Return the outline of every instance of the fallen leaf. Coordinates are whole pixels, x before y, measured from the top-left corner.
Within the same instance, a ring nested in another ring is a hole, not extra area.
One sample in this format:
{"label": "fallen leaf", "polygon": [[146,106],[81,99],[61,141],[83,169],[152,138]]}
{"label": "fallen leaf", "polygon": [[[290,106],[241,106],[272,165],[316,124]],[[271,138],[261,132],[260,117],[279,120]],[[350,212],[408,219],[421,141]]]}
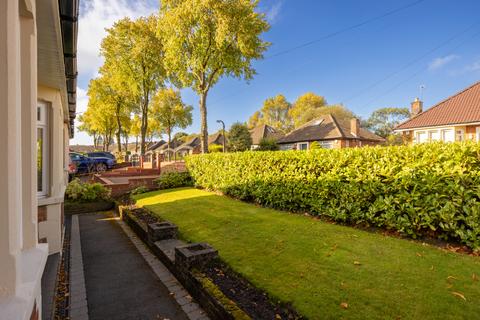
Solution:
{"label": "fallen leaf", "polygon": [[358,261],[354,261],[354,265],[360,265],[362,264]]}
{"label": "fallen leaf", "polygon": [[430,269],[430,270],[434,270],[434,266],[432,265]]}
{"label": "fallen leaf", "polygon": [[462,298],[464,301],[468,301],[467,300],[464,295],[458,292],[452,292],[451,291],[452,295]]}
{"label": "fallen leaf", "polygon": [[459,280],[455,277],[453,276],[449,276],[448,275],[447,280]]}
{"label": "fallen leaf", "polygon": [[282,319],[280,315],[278,314],[276,314],[275,317],[275,319]]}
{"label": "fallen leaf", "polygon": [[474,281],[478,281],[478,277],[474,272],[472,275],[472,280]]}
{"label": "fallen leaf", "polygon": [[340,304],[341,308],[346,309],[348,308],[348,303],[344,302],[343,302]]}
{"label": "fallen leaf", "polygon": [[418,257],[422,257],[422,254],[421,254],[417,252],[416,254]]}

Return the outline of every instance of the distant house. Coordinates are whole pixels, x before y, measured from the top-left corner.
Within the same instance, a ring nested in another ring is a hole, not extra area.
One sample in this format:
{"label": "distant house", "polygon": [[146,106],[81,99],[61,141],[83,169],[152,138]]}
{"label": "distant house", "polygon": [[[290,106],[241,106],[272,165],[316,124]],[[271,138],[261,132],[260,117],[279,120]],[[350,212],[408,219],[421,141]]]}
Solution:
{"label": "distant house", "polygon": [[417,98],[411,105],[411,111],[412,117],[395,128],[395,131],[402,133],[404,140],[408,143],[421,143],[433,141],[442,141],[447,142],[471,140],[480,141],[480,81],[452,96],[423,112],[423,103]]}
{"label": "distant house", "polygon": [[369,145],[376,145],[384,143],[385,139],[365,129],[360,127],[360,123],[358,119],[354,118],[349,121],[337,119],[332,115],[326,115],[310,121],[281,138],[277,141],[281,150],[308,150],[313,142],[317,142],[321,147],[329,149],[337,148],[358,147]]}
{"label": "distant house", "polygon": [[[194,137],[177,147],[175,151],[178,155],[184,156],[190,154],[199,154],[201,151],[201,141],[200,137]],[[209,146],[214,145],[219,145],[223,146],[224,137],[222,133],[221,135],[219,132],[209,136],[208,140],[208,144]]]}
{"label": "distant house", "polygon": [[260,143],[263,139],[271,139],[276,141],[282,137],[283,135],[282,133],[278,131],[274,128],[268,125],[264,124],[262,124],[250,130],[250,133],[252,140],[251,150],[254,150],[258,148]]}

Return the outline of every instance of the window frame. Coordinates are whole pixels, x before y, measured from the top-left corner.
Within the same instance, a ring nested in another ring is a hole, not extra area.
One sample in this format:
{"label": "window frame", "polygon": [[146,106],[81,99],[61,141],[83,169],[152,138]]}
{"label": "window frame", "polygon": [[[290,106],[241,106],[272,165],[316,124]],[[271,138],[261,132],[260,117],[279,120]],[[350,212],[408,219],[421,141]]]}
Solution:
{"label": "window frame", "polygon": [[[50,169],[49,164],[50,136],[49,132],[50,126],[49,112],[48,103],[41,101],[37,101],[37,117],[36,121],[37,143],[37,197],[42,198],[48,197],[49,193],[49,185]],[[38,150],[39,152],[38,143],[39,139],[38,135],[41,128],[42,132],[42,143],[41,150],[42,154],[41,175],[41,186],[38,186]]]}
{"label": "window frame", "polygon": [[[302,143],[298,143],[298,150],[302,151],[309,150],[309,143],[307,142],[300,142]],[[301,146],[303,145],[306,145],[306,148],[304,149],[303,150]]]}

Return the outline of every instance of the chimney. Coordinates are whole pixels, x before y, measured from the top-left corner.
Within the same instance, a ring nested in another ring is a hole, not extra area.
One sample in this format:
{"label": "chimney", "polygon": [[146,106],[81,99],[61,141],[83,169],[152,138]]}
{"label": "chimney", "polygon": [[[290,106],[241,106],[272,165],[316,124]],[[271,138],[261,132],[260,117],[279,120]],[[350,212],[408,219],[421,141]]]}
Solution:
{"label": "chimney", "polygon": [[423,102],[417,98],[411,103],[411,117],[417,116],[418,115],[423,112]]}
{"label": "chimney", "polygon": [[355,137],[359,137],[360,122],[359,119],[356,118],[352,118],[351,121],[350,127],[351,132]]}

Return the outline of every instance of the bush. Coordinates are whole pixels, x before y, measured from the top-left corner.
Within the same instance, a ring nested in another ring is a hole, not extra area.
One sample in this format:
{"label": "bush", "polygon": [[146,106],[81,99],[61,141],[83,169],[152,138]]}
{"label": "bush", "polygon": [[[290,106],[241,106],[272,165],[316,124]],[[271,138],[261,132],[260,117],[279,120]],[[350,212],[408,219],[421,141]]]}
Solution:
{"label": "bush", "polygon": [[255,150],[258,151],[275,151],[279,149],[278,145],[275,139],[263,138],[262,138],[259,143],[259,147]]}
{"label": "bush", "polygon": [[254,201],[262,205],[286,210],[310,213],[344,223],[371,225],[395,230],[413,237],[427,235],[459,240],[473,248],[480,250],[480,143],[433,143],[409,146],[372,147],[330,150],[323,149],[306,152],[295,151],[277,152],[252,152],[228,154],[211,154],[188,157],[186,161],[189,170],[197,185],[222,192],[240,199]]}
{"label": "bush", "polygon": [[171,173],[167,173],[163,174],[157,179],[155,181],[158,185],[160,189],[179,188],[177,187],[193,186],[193,182],[192,178],[188,172],[169,172]]}
{"label": "bush", "polygon": [[146,193],[146,192],[150,191],[147,187],[143,186],[140,186],[136,188],[131,191],[130,193],[133,195]]}
{"label": "bush", "polygon": [[223,152],[223,146],[221,145],[213,144],[209,146],[209,152],[212,153],[218,153]]}
{"label": "bush", "polygon": [[70,182],[67,186],[65,193],[67,199],[72,201],[85,202],[105,200],[109,200],[110,196],[111,190],[107,188],[103,185],[99,183],[83,183],[77,178]]}

